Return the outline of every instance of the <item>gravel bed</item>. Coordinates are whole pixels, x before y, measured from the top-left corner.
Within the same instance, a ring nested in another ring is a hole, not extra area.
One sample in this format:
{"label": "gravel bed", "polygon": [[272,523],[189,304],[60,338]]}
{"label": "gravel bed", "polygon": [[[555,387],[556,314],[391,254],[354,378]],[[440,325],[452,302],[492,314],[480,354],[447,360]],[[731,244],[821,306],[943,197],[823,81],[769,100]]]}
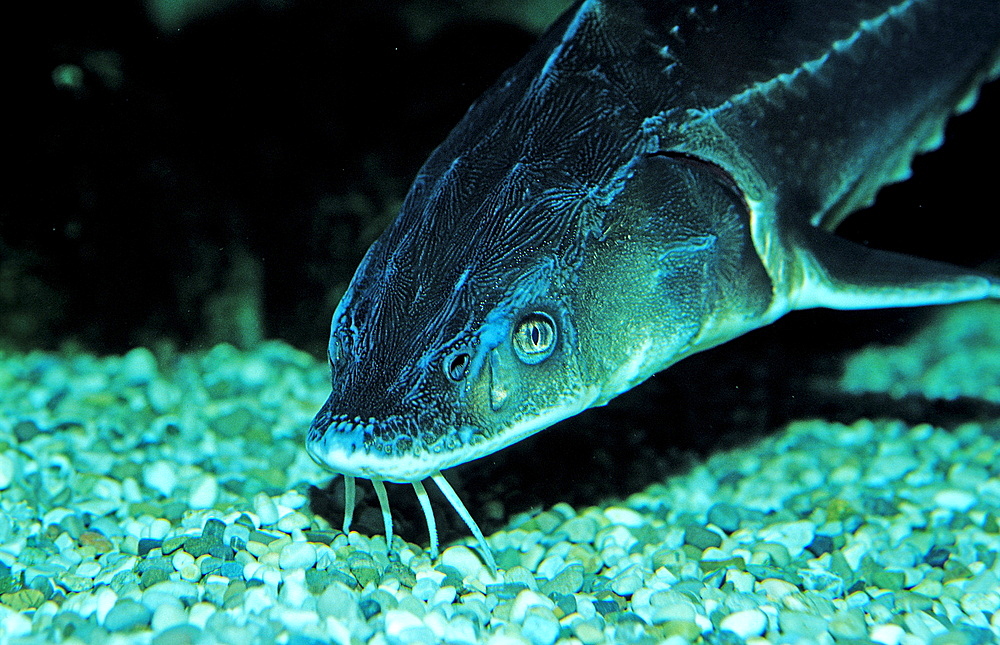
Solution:
{"label": "gravel bed", "polygon": [[[433,563],[424,550],[397,537],[390,556],[382,536],[344,535],[310,512],[307,489],[330,478],[304,454],[301,435],[328,392],[326,366],[284,344],[268,342],[248,353],[223,345],[196,356],[136,349],[121,357],[0,353],[0,643],[291,643],[595,644],[600,643],[810,643],[976,645],[1000,638],[1000,418],[971,422],[950,430],[886,420],[861,420],[848,426],[804,419],[753,445],[714,455],[684,473],[607,507],[575,508],[563,503],[542,512],[517,516],[489,539],[502,571],[494,577],[467,545],[452,545]],[[951,307],[905,347],[864,350],[847,362],[844,390],[995,398],[1000,376],[1000,308],[995,304]]]}

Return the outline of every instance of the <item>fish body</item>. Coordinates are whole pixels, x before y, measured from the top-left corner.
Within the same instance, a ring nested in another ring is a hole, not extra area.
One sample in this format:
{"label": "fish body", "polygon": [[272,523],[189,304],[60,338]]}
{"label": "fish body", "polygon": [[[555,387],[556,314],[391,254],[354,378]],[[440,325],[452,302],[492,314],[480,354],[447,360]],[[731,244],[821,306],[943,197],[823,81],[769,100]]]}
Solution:
{"label": "fish body", "polygon": [[921,305],[1000,297],[998,279],[951,266],[853,245],[830,232],[851,212],[870,203],[881,186],[906,178],[913,156],[940,145],[946,118],[973,105],[979,86],[1000,73],[1000,7],[996,0],[694,1],[584,0],[568,9],[526,56],[477,101],[421,168],[396,219],[367,253],[333,317],[329,349],[333,391],[307,433],[308,452],[332,471],[376,481],[417,482],[444,469],[494,452],[588,407],[599,405],[681,359],[773,321],[790,310],[821,306],[846,309]]}

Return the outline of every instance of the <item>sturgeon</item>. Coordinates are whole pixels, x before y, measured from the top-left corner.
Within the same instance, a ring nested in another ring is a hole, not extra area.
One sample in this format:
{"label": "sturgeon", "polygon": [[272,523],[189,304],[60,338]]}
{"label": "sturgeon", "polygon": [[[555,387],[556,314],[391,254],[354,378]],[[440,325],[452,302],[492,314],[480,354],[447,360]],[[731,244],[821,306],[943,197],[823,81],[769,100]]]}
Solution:
{"label": "sturgeon", "polygon": [[848,214],[871,203],[881,186],[907,178],[913,156],[940,146],[947,118],[974,105],[980,85],[1000,74],[1000,4],[995,0],[581,0],[566,11],[523,58],[477,101],[421,168],[396,218],[368,251],[333,315],[329,344],[332,392],[307,432],[307,451],[318,463],[346,477],[345,533],[350,526],[357,477],[372,480],[381,505],[388,547],[392,549],[391,515],[383,481],[412,483],[427,518],[432,559],[438,548],[433,511],[422,482],[432,478],[475,535],[487,564],[497,570],[488,543],[440,470],[488,455],[591,406],[601,405],[675,362],[767,324],[791,310],[819,307],[854,309],[930,305],[1000,297],[1000,279],[953,266],[856,245],[832,233]]}

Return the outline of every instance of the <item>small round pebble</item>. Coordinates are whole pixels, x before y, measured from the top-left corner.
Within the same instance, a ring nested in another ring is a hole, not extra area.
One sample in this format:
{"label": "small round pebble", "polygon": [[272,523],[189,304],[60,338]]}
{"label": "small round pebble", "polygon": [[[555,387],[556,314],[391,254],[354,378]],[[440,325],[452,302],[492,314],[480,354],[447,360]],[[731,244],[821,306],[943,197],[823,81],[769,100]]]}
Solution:
{"label": "small round pebble", "polygon": [[218,498],[219,492],[218,482],[215,476],[210,474],[205,474],[196,479],[194,484],[189,493],[188,499],[188,503],[192,508],[199,509],[205,509],[213,507]]}
{"label": "small round pebble", "polygon": [[728,534],[732,533],[738,529],[740,525],[741,517],[739,509],[734,505],[722,502],[713,505],[709,510],[707,516],[708,522],[717,526]]}
{"label": "small round pebble", "polygon": [[273,500],[265,493],[261,492],[256,495],[253,500],[255,513],[258,517],[262,526],[273,525],[279,520],[277,508]]}
{"label": "small round pebble", "polygon": [[560,627],[559,623],[554,616],[541,615],[540,613],[529,613],[524,619],[521,629],[521,633],[525,637],[534,645],[552,645],[558,637],[560,632]]}
{"label": "small round pebble", "polygon": [[719,624],[720,629],[731,631],[745,639],[754,636],[759,636],[763,634],[767,626],[767,617],[762,611],[755,609],[738,611],[723,617]]}
{"label": "small round pebble", "polygon": [[279,563],[280,569],[304,569],[312,567],[316,562],[316,550],[313,544],[306,542],[291,542],[283,547],[280,553]]}
{"label": "small round pebble", "polygon": [[152,612],[142,604],[128,598],[122,598],[117,601],[104,617],[103,626],[110,632],[125,631],[148,625],[152,617]]}
{"label": "small round pebble", "polygon": [[10,485],[15,473],[15,465],[13,460],[5,454],[0,453],[0,490],[6,490]]}
{"label": "small round pebble", "polygon": [[467,547],[460,545],[455,545],[447,548],[440,553],[440,560],[441,564],[455,569],[464,577],[477,574],[484,566],[478,555],[473,551]]}

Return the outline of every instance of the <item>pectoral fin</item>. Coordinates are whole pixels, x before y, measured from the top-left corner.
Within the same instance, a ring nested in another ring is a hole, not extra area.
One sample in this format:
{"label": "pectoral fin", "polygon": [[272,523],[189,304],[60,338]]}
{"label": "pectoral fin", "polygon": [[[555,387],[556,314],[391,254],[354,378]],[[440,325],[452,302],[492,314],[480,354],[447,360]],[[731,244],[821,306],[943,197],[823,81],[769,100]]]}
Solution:
{"label": "pectoral fin", "polygon": [[800,287],[793,300],[795,309],[826,307],[838,309],[863,309],[944,304],[1000,297],[1000,278],[939,262],[892,252],[875,249],[851,242],[818,228],[807,227],[799,233],[797,252],[802,272]]}

